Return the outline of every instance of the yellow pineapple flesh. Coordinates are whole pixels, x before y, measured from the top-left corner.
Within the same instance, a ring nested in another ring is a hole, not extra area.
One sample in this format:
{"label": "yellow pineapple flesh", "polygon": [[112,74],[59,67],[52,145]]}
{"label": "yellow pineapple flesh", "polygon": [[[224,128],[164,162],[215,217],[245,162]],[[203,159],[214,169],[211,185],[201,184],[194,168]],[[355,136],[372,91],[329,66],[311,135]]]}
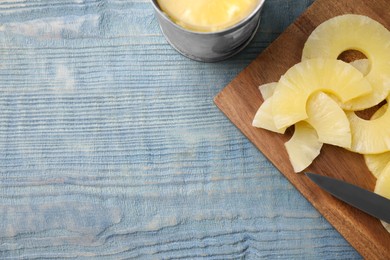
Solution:
{"label": "yellow pineapple flesh", "polygon": [[362,73],[351,65],[342,61],[327,59],[309,59],[295,65],[288,70],[280,79],[277,85],[273,96],[272,107],[272,112],[274,116],[275,126],[278,128],[288,127],[299,121],[304,120],[308,117],[306,110],[307,101],[311,94],[317,91],[321,91],[333,94],[343,102],[347,101],[365,94],[371,92],[371,87],[367,80],[363,77]]}
{"label": "yellow pineapple flesh", "polygon": [[345,113],[334,100],[324,93],[319,92],[313,94],[309,99],[307,105],[307,111],[308,117],[306,120],[316,131],[320,142],[348,148],[351,146],[351,130],[349,121]]}
{"label": "yellow pineapple flesh", "polygon": [[272,111],[272,100],[273,100],[272,96],[271,96],[264,101],[256,113],[252,122],[252,126],[259,128],[262,128],[273,132],[282,134],[286,131],[287,127],[278,128],[276,127]]}
{"label": "yellow pineapple flesh", "polygon": [[259,89],[264,100],[265,100],[261,106],[259,108],[252,122],[252,126],[259,128],[261,128],[274,132],[282,134],[286,131],[287,127],[286,127],[279,129],[275,126],[275,123],[273,119],[272,108],[272,96],[276,87],[277,83],[276,82],[273,82],[269,83],[263,84],[259,86]]}
{"label": "yellow pineapple flesh", "polygon": [[304,46],[302,57],[303,60],[317,58],[322,58],[337,59],[341,53],[347,50],[354,50],[359,51],[365,55],[369,61],[369,67],[364,77],[372,84],[373,92],[347,102],[343,106],[344,109],[353,110],[362,110],[376,105],[385,99],[389,93],[390,87],[390,32],[382,25],[376,21],[366,16],[351,14],[346,14],[332,18],[319,25],[310,35]]}
{"label": "yellow pineapple flesh", "polygon": [[[308,117],[305,121],[301,121],[295,124],[294,133],[292,137],[285,145],[287,151],[292,165],[295,172],[299,172],[308,167],[319,154],[323,143],[327,143],[344,147],[349,147],[351,143],[351,136],[349,122],[344,112],[332,98],[321,92],[316,92],[308,100],[307,109]],[[273,98],[272,96],[265,100],[257,112],[253,121],[253,126],[260,127],[272,131],[281,133],[287,129],[277,129],[274,124],[272,110],[269,108]]]}
{"label": "yellow pineapple flesh", "polygon": [[350,111],[346,112],[347,116],[349,119],[351,127],[352,138],[351,151],[363,154],[377,154],[386,152],[390,151],[390,110],[387,105],[386,108],[382,115],[375,119],[367,120],[361,118],[354,113],[356,112]]}
{"label": "yellow pineapple flesh", "polygon": [[[320,92],[316,92],[308,98],[306,110],[308,117],[306,120],[317,132],[320,143],[321,142],[338,146],[349,148],[351,144],[351,135],[349,122],[344,111],[342,110],[334,100],[324,93]],[[269,130],[278,133],[284,133],[287,127],[279,128],[275,126],[274,116],[271,107],[274,97],[272,96],[265,100],[258,110],[252,122],[252,126]],[[272,95],[272,91],[268,94]]]}
{"label": "yellow pineapple flesh", "polygon": [[307,168],[320,153],[323,143],[318,140],[318,136],[316,130],[306,122],[302,121],[295,124],[294,129],[294,133],[290,140],[285,143],[285,146],[291,163],[295,172],[300,172]]}
{"label": "yellow pineapple flesh", "polygon": [[[371,173],[377,178],[378,178],[386,166],[390,161],[390,151],[378,154],[364,154],[364,159],[367,166]],[[371,118],[371,120],[378,118],[384,114],[387,109],[388,104],[385,104],[374,113],[374,114]]]}
{"label": "yellow pineapple flesh", "polygon": [[390,161],[390,152],[383,152],[385,153],[375,154],[365,154],[364,157],[365,162],[368,168],[373,175],[377,178],[380,176],[383,170]]}
{"label": "yellow pineapple flesh", "polygon": [[263,84],[259,86],[259,89],[264,100],[265,100],[271,97],[272,96],[277,85],[277,82],[273,82],[269,83]]}

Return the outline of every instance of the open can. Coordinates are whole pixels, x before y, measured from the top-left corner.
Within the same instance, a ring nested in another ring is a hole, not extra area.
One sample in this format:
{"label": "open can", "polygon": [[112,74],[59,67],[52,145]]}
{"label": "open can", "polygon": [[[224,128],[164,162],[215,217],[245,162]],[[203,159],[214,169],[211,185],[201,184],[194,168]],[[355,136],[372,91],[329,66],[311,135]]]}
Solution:
{"label": "open can", "polygon": [[259,1],[255,9],[245,18],[236,24],[228,28],[214,32],[200,32],[188,30],[178,25],[174,22],[162,11],[157,2],[157,0],[151,0],[153,6],[162,32],[169,44],[181,54],[191,59],[204,62],[214,62],[224,60],[240,52],[248,45],[255,35],[260,23],[261,11],[265,0],[259,0]]}

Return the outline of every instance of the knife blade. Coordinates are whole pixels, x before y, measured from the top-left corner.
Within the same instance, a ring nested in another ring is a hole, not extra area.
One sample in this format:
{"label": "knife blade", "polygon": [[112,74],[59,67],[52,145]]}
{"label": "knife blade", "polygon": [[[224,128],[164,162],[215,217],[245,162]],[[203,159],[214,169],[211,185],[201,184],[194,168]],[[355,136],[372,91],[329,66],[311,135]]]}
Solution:
{"label": "knife blade", "polygon": [[390,200],[375,193],[346,182],[333,178],[308,172],[304,174],[311,179],[315,183],[320,187],[337,198],[367,213],[372,216],[382,220],[390,224]]}

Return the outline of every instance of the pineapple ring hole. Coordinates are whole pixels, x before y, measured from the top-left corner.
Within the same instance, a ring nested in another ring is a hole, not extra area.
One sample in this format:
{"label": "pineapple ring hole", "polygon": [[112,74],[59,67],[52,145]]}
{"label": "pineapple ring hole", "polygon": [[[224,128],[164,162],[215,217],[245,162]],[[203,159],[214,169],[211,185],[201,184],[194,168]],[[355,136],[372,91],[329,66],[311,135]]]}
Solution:
{"label": "pineapple ring hole", "polygon": [[368,69],[363,73],[365,77],[369,73],[371,66],[370,60],[368,58],[363,52],[356,50],[352,49],[348,49],[339,54],[340,55],[336,58],[339,60],[341,60],[345,62],[350,63],[357,60],[367,60],[368,62]]}
{"label": "pineapple ring hole", "polygon": [[368,59],[366,55],[360,51],[352,49],[348,49],[339,54],[340,55],[336,58],[339,60],[341,60],[345,62],[349,63],[355,60],[362,59]]}
{"label": "pineapple ring hole", "polygon": [[366,120],[370,120],[370,119],[375,113],[377,111],[384,105],[388,102],[385,101],[382,101],[382,102],[375,106],[361,111],[355,111],[355,114],[360,118]]}

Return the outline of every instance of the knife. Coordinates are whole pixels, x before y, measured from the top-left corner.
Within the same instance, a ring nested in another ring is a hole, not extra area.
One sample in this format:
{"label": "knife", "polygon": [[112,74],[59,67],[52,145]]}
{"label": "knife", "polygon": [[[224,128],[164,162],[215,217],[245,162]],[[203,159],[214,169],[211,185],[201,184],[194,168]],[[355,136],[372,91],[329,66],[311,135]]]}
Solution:
{"label": "knife", "polygon": [[312,181],[325,190],[337,198],[373,216],[386,222],[390,224],[390,200],[375,193],[343,181],[329,177],[316,174],[312,173],[305,173]]}

